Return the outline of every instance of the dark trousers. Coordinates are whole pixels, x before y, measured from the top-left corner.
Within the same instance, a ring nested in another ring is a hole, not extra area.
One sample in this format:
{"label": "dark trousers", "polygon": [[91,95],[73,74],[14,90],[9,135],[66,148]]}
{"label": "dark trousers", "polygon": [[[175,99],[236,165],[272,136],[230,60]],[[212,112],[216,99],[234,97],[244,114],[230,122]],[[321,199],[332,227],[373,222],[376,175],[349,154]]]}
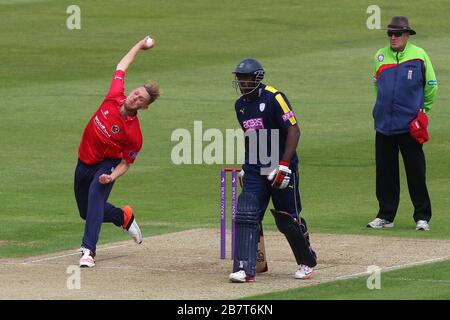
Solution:
{"label": "dark trousers", "polygon": [[407,133],[388,136],[376,132],[376,193],[379,204],[379,211],[377,217],[383,219],[390,221],[394,221],[397,211],[399,203],[400,188],[399,167],[399,149],[401,153],[405,168],[407,179],[409,193],[414,207],[414,212],[413,217],[415,221],[422,220],[430,221],[431,217],[431,204],[426,184],[426,163],[422,145],[418,143]]}
{"label": "dark trousers", "polygon": [[75,196],[80,216],[86,221],[84,234],[82,242],[82,246],[90,250],[95,253],[98,240],[101,228],[102,222],[111,222],[120,227],[124,223],[123,210],[106,202],[113,187],[113,183],[107,184],[100,184],[99,177],[103,174],[110,174],[113,168],[120,163],[121,159],[112,159],[103,161],[95,165],[89,165],[85,164],[79,160],[76,167],[74,181],[74,188]]}
{"label": "dark trousers", "polygon": [[[243,186],[243,192],[249,192],[255,194],[259,201],[259,206],[261,210],[259,220],[261,221],[271,198],[275,209],[279,211],[284,211],[290,214],[293,218],[298,219],[302,208],[299,187],[299,176],[297,168],[291,167],[292,173],[291,180],[288,187],[284,189],[273,189],[270,182],[268,181],[266,176],[260,174],[259,171],[256,173],[252,171],[245,171]],[[303,219],[302,221],[306,225]]]}
{"label": "dark trousers", "polygon": [[[308,240],[307,244],[309,245],[308,229],[305,220],[300,215],[302,208],[299,187],[299,175],[296,167],[291,166],[292,173],[291,180],[288,187],[284,189],[273,189],[266,176],[260,174],[259,169],[255,170],[249,170],[244,167],[243,188],[242,192],[251,193],[256,196],[258,202],[257,206],[259,210],[257,218],[258,222],[262,221],[267,207],[268,207],[271,198],[275,209],[278,211],[283,211],[288,213],[295,219],[300,220],[301,224],[301,229]],[[251,251],[256,253],[258,241],[250,241],[259,236],[259,229],[253,229],[252,235],[249,231],[247,235],[239,229],[246,227],[236,223],[236,245],[237,247],[236,252],[237,256],[239,252],[244,251],[246,247],[253,244],[254,248],[245,250]],[[243,268],[248,276],[254,276],[256,260],[250,260],[244,264],[235,257],[233,265],[233,272],[238,271]],[[305,252],[312,249],[306,246],[302,249]],[[247,239],[241,237],[241,235],[247,236]]]}

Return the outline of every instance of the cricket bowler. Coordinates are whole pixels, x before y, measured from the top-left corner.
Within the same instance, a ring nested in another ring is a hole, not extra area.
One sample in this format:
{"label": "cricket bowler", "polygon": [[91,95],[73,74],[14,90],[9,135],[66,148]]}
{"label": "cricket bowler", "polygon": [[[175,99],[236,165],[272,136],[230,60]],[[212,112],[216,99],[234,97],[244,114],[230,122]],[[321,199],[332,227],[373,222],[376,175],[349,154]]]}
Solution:
{"label": "cricket bowler", "polygon": [[78,161],[75,172],[74,183],[75,197],[81,218],[85,220],[85,227],[81,247],[80,267],[95,267],[96,245],[98,241],[102,223],[112,223],[128,232],[137,244],[141,244],[142,236],[131,207],[118,208],[107,201],[115,181],[126,173],[135,160],[142,146],[142,135],[137,111],[145,110],[160,96],[159,85],[155,82],[144,84],[134,89],[125,97],[124,92],[124,84],[126,71],[141,50],[148,50],[154,47],[155,42],[148,36],[133,46],[117,65],[109,91],[102,103],[86,125],[78,151]]}

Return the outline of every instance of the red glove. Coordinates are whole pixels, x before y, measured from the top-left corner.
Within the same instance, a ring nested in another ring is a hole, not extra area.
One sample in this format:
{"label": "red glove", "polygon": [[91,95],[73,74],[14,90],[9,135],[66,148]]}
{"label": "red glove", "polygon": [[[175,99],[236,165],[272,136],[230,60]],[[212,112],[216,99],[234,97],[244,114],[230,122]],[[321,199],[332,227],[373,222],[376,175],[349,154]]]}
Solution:
{"label": "red glove", "polygon": [[419,143],[422,144],[430,139],[429,138],[429,137],[427,129],[428,125],[428,118],[426,114],[421,110],[420,110],[417,117],[410,123],[409,128],[410,135]]}

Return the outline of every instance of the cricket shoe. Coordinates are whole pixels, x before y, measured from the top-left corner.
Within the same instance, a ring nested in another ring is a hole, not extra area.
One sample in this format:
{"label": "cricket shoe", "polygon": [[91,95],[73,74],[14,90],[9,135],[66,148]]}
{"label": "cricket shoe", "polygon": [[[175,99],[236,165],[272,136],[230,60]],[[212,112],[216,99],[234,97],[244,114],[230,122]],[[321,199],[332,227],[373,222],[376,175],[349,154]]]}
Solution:
{"label": "cricket shoe", "polygon": [[230,274],[229,277],[230,282],[236,283],[253,282],[256,280],[256,276],[250,277],[247,276],[245,271],[243,270],[241,270]]}
{"label": "cricket shoe", "polygon": [[79,263],[79,267],[84,268],[90,268],[95,266],[95,258],[94,260],[95,255],[92,251],[83,247],[81,247],[81,257]]}
{"label": "cricket shoe", "polygon": [[430,228],[427,221],[425,220],[418,220],[416,224],[416,230],[423,231],[429,231],[430,229]]}
{"label": "cricket shoe", "polygon": [[376,229],[385,228],[390,228],[394,227],[394,223],[384,219],[376,218],[374,220],[367,224],[367,228],[372,228]]}
{"label": "cricket shoe", "polygon": [[137,244],[141,244],[142,242],[142,235],[139,227],[133,214],[132,209],[130,206],[126,206],[123,208],[124,216],[124,224],[122,225],[122,229],[123,229],[129,233],[129,234],[134,240]]}
{"label": "cricket shoe", "polygon": [[311,279],[313,276],[313,268],[310,267],[305,265],[299,265],[299,269],[295,272],[294,277],[294,278],[299,279]]}

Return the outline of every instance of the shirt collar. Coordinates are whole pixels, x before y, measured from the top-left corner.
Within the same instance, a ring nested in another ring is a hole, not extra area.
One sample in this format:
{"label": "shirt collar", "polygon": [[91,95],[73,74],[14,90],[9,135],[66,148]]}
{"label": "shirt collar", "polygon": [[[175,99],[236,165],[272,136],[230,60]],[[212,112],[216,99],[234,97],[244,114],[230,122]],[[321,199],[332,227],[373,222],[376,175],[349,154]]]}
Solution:
{"label": "shirt collar", "polygon": [[137,117],[137,113],[136,111],[135,115],[127,115],[125,119],[125,121],[132,121],[136,119]]}
{"label": "shirt collar", "polygon": [[[409,40],[406,44],[404,49],[403,50],[403,51],[398,52],[398,56],[401,57],[409,50],[410,45]],[[389,46],[389,47],[391,51],[394,55],[397,55],[397,51],[393,50],[392,47]]]}

